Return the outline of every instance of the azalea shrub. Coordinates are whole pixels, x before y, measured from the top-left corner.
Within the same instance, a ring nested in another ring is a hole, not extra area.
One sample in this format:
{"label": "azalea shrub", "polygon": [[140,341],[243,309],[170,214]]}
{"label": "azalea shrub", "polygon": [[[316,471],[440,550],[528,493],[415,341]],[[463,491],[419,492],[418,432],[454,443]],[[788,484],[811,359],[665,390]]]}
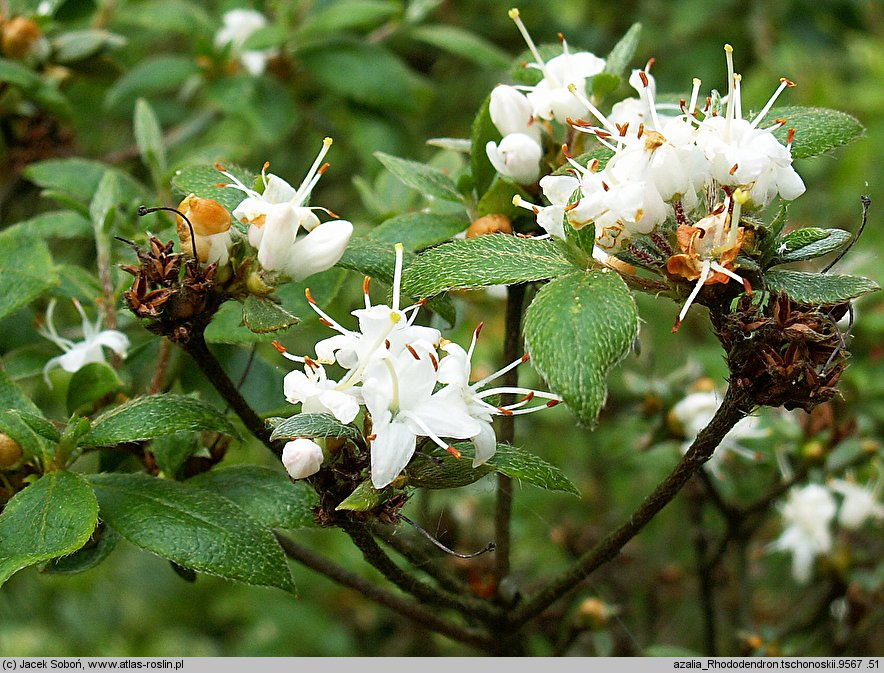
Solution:
{"label": "azalea shrub", "polygon": [[[879,287],[859,262],[872,199],[858,191],[844,229],[824,214],[834,196],[816,165],[866,142],[863,122],[848,112],[789,100],[796,83],[785,77],[765,82],[740,74],[744,51],[722,41],[713,81],[665,76],[666,60],[645,52],[642,21],[623,27],[604,49],[584,41],[587,33],[493,8],[512,37],[500,47],[434,2],[337,2],[252,8],[156,0],[94,7],[71,2],[8,3],[2,23],[3,122],[8,166],[0,247],[0,592],[34,591],[57,576],[96,576],[134,547],[164,559],[162,569],[187,587],[245,585],[288,610],[314,572],[392,613],[399,633],[419,624],[441,653],[540,654],[872,654],[880,628],[882,486],[880,384],[865,361],[880,329]],[[473,110],[441,96],[432,119],[432,77],[458,85],[444,66],[471,63]],[[318,613],[335,614],[321,593],[309,592]],[[419,64],[428,53],[438,59],[438,71]],[[315,653],[295,643],[282,654]]]}

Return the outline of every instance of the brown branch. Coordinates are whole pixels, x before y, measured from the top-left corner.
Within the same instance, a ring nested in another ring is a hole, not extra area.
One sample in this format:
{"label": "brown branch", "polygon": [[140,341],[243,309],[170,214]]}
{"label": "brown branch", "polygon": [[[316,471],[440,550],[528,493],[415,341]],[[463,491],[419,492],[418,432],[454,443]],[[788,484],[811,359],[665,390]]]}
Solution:
{"label": "brown branch", "polygon": [[437,614],[415,602],[390,592],[356,574],[351,572],[309,549],[305,548],[280,533],[276,533],[277,538],[286,555],[307,567],[325,576],[339,584],[356,590],[369,599],[392,610],[396,613],[456,641],[464,643],[485,652],[491,649],[490,639],[478,630],[460,625],[441,618]]}
{"label": "brown branch", "polygon": [[162,338],[159,349],[154,373],[148,388],[148,394],[151,395],[159,394],[165,390],[165,380],[169,364],[173,346],[171,341],[166,338]]}
{"label": "brown branch", "polygon": [[456,594],[466,590],[465,585],[456,577],[445,569],[435,560],[411,541],[393,531],[390,531],[388,526],[377,524],[372,526],[372,533],[378,537],[402,556],[414,567],[423,572],[436,581],[443,589]]}
{"label": "brown branch", "polygon": [[712,455],[713,451],[731,428],[751,410],[751,403],[743,394],[729,386],[722,404],[711,421],[699,434],[688,451],[675,468],[620,526],[578,559],[573,565],[541,591],[514,610],[510,615],[510,625],[519,626],[537,616],[553,603],[577,588],[583,580],[599,567],[616,557],[625,544],[638,534],[657,513],[671,501]]}

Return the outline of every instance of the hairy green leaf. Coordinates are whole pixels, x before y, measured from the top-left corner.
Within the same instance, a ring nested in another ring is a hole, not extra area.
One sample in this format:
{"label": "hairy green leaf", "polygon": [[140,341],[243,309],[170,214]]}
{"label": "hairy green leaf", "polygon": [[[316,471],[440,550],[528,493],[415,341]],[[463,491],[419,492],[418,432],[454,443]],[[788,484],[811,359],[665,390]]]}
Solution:
{"label": "hairy green leaf", "polygon": [[823,108],[792,106],[773,108],[767,115],[768,119],[786,119],[786,125],[774,132],[775,137],[785,145],[789,128],[795,128],[795,134],[791,149],[793,158],[803,158],[816,156],[848,143],[864,134],[865,130],[862,124],[854,117],[844,112]]}
{"label": "hairy green leaf", "polygon": [[39,238],[30,234],[18,225],[0,233],[0,319],[7,317],[59,284],[59,278],[46,244]]}
{"label": "hairy green leaf", "polygon": [[119,108],[139,97],[173,91],[182,85],[191,77],[200,73],[200,68],[193,58],[174,55],[159,55],[145,58],[122,76],[108,90],[105,97],[105,105],[109,108]]}
{"label": "hairy green leaf", "polygon": [[541,240],[524,239],[509,235],[496,234],[449,242],[422,253],[404,272],[403,291],[413,296],[432,296],[446,290],[464,288],[474,288],[503,283],[515,283],[547,279],[572,272],[576,269],[557,242],[549,239]]}
{"label": "hairy green leaf", "polygon": [[145,440],[186,430],[191,431],[212,430],[238,436],[235,428],[225,416],[210,406],[196,399],[179,395],[167,394],[135,398],[98,416],[94,421],[91,430],[81,438],[80,444],[87,447],[102,446],[112,446],[120,443]]}
{"label": "hairy green leaf", "polygon": [[115,370],[104,362],[95,362],[86,365],[71,376],[68,388],[66,405],[68,413],[72,413],[90,404],[121,387],[122,383]]}
{"label": "hairy green leaf", "polygon": [[380,152],[375,152],[374,155],[385,167],[405,184],[427,196],[444,200],[459,202],[463,199],[454,182],[440,170],[426,164],[404,159]]}
{"label": "hairy green leaf", "polygon": [[353,426],[340,423],[335,417],[329,414],[316,414],[302,413],[277,421],[271,436],[271,440],[282,439],[290,440],[300,437],[337,437],[356,440],[361,438],[361,433]]}
{"label": "hairy green leaf", "polygon": [[156,114],[150,104],[143,98],[139,98],[136,102],[134,116],[134,133],[136,141],[142,160],[153,176],[155,185],[159,186],[163,184],[163,179],[167,169],[166,151],[161,127]]}
{"label": "hairy green leaf", "polygon": [[242,305],[242,320],[244,325],[257,334],[266,334],[286,329],[299,323],[300,319],[290,313],[278,304],[265,297],[258,297],[254,295],[248,295]]}
{"label": "hairy green leaf", "polygon": [[72,554],[53,559],[40,570],[52,574],[76,574],[96,567],[108,557],[115,547],[120,538],[119,534],[109,526],[100,525],[93,534],[91,541]]}
{"label": "hairy green leaf", "polygon": [[317,526],[311,509],[319,505],[318,495],[304,480],[292,482],[284,472],[256,465],[236,465],[229,467],[217,468],[191,478],[188,483],[210,490],[232,501],[262,525],[268,528],[293,529]]}
{"label": "hairy green leaf", "polygon": [[73,202],[90,203],[93,199],[105,174],[111,172],[118,178],[119,199],[126,202],[148,199],[151,194],[143,185],[126,173],[97,161],[76,157],[63,159],[51,159],[29,165],[24,173],[27,178],[48,192],[52,193],[54,198],[56,193],[70,198]]}
{"label": "hairy green leaf", "polygon": [[501,134],[494,124],[490,114],[490,105],[491,93],[485,99],[472,123],[471,132],[471,151],[470,155],[471,169],[476,191],[478,195],[484,194],[491,184],[496,174],[496,170],[488,158],[486,148],[488,141],[497,141],[501,140]]}
{"label": "hairy green leaf", "polygon": [[464,231],[470,224],[465,217],[461,216],[430,213],[407,213],[388,219],[370,231],[367,238],[390,247],[397,243],[402,243],[406,250],[417,251],[449,240],[457,234]]}
{"label": "hairy green leaf", "polygon": [[317,7],[317,11],[311,12],[300,26],[298,32],[305,38],[319,33],[326,34],[357,29],[365,29],[379,25],[399,12],[400,8],[399,3],[389,0],[342,0]]}
{"label": "hairy green leaf", "polygon": [[33,415],[42,416],[40,409],[33,403],[11,379],[4,369],[0,368],[0,409],[9,410],[19,410]]}
{"label": "hairy green leaf", "polygon": [[604,72],[610,74],[622,77],[633,60],[638,44],[641,35],[642,27],[641,23],[633,23],[632,25],[607,56],[605,63]]}
{"label": "hairy green leaf", "polygon": [[57,210],[39,214],[25,221],[14,225],[31,236],[44,239],[51,238],[61,239],[92,238],[94,234],[94,229],[90,221],[78,213],[68,210]]}
{"label": "hairy green leaf", "polygon": [[552,390],[560,395],[583,424],[592,425],[605,401],[607,390],[606,380],[609,370],[627,354],[638,331],[637,311],[634,300],[624,282],[615,272],[606,270],[574,273],[552,281],[540,290],[526,312],[524,334],[533,365],[548,382]]}
{"label": "hairy green leaf", "polygon": [[381,490],[375,489],[370,480],[366,480],[359,485],[355,490],[336,507],[336,510],[345,511],[369,511],[384,503],[396,494],[398,490],[389,485]]}
{"label": "hairy green leaf", "polygon": [[[213,166],[201,165],[194,165],[177,170],[171,181],[172,188],[183,196],[194,194],[200,197],[215,200],[232,212],[240,202],[246,198],[246,194],[241,190],[231,187],[218,186],[229,183],[229,179]],[[241,167],[228,164],[222,167],[237,178],[247,187],[251,188],[254,183],[256,175]]]}
{"label": "hairy green leaf", "polygon": [[7,504],[0,517],[0,586],[18,570],[33,564],[70,553],[82,547],[88,540],[98,522],[98,509],[95,497],[83,478],[68,472],[56,472],[45,475],[15,495]]}
{"label": "hairy green leaf", "polygon": [[881,289],[877,283],[867,278],[849,275],[825,274],[785,270],[767,272],[764,277],[768,290],[784,292],[796,302],[807,305],[830,306],[840,304]]}
{"label": "hairy green leaf", "polygon": [[182,431],[152,439],[149,448],[164,477],[175,478],[186,461],[202,447],[193,432]]}
{"label": "hairy green leaf", "polygon": [[209,490],[184,483],[159,479],[140,474],[106,473],[88,477],[97,497],[102,519],[131,543],[189,569],[249,584],[278,587],[286,591],[293,591],[292,579],[283,553],[271,531],[230,500]]}
{"label": "hairy green leaf", "polygon": [[839,229],[803,228],[791,232],[782,239],[773,263],[777,264],[809,260],[829,253],[839,249],[848,243],[853,236],[849,232]]}

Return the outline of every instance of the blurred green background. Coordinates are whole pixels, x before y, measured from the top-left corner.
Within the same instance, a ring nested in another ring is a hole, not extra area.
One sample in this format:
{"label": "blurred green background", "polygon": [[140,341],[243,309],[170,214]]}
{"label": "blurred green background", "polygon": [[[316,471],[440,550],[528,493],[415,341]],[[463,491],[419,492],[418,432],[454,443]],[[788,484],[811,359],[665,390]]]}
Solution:
{"label": "blurred green background", "polygon": [[[166,127],[178,130],[184,139],[170,147],[170,169],[201,159],[230,161],[255,169],[268,159],[274,172],[294,180],[304,173],[324,136],[335,137],[328,171],[313,200],[328,206],[366,231],[389,215],[419,206],[417,197],[384,172],[372,154],[376,150],[450,166],[457,158],[424,144],[431,137],[468,137],[474,113],[496,82],[509,82],[505,61],[525,49],[503,2],[374,0],[375,17],[329,32],[328,18],[342,2],[327,1],[254,4],[296,32],[281,71],[249,83],[240,78],[207,77],[194,92],[182,94],[186,79],[162,82],[145,93]],[[795,162],[809,189],[790,209],[791,225],[858,229],[861,193],[873,199],[868,229],[838,270],[881,279],[880,182],[876,158],[884,154],[884,3],[843,0],[562,2],[534,0],[520,4],[522,17],[537,42],[554,42],[561,31],[573,47],[606,54],[635,20],[645,25],[634,67],[653,57],[659,92],[688,93],[692,77],[702,78],[705,90],[725,87],[724,42],[732,43],[748,106],[760,109],[783,75],[798,83],[779,102],[838,108],[860,118],[868,136],[830,156]],[[0,592],[0,655],[258,656],[470,654],[467,650],[420,628],[295,564],[298,597],[204,577],[186,583],[163,561],[122,543],[107,562],[83,575],[63,577],[22,570]],[[600,538],[627,515],[673,465],[681,441],[666,423],[666,412],[702,376],[722,387],[727,368],[699,308],[676,337],[668,334],[678,306],[641,297],[642,347],[612,375],[609,401],[596,431],[576,428],[564,406],[520,421],[515,442],[560,467],[582,490],[583,499],[516,486],[513,584],[526,593]],[[796,591],[785,554],[766,555],[763,547],[780,533],[772,516],[754,539],[729,552],[713,580],[720,588],[718,641],[723,652],[883,655],[881,528],[839,538],[836,553],[822,564],[812,587]],[[689,492],[670,506],[613,562],[543,618],[527,643],[531,654],[630,654],[704,651],[703,620],[692,539],[699,527],[715,538],[723,524],[708,512],[698,522]],[[80,2],[57,2],[57,26],[99,26],[128,39],[123,48],[80,64],[61,89],[71,98],[74,153],[110,161],[147,179],[132,153],[131,117],[134,98],[120,82],[141,63],[163,54],[196,61],[207,52],[223,11],[244,5],[176,0]],[[765,461],[729,464],[721,491],[738,502],[750,501],[777,479],[774,446],[801,460],[825,460],[807,449],[814,442],[847,457],[880,440],[884,413],[884,304],[878,295],[860,301],[850,349],[856,354],[833,408],[834,419],[855,423],[848,439],[836,438],[832,425],[807,431],[807,418],[765,411],[772,438],[758,442]],[[415,497],[406,512],[462,552],[477,549],[493,537],[493,481],[486,478],[470,488]],[[459,295],[456,340],[465,344],[476,322],[487,321],[479,351],[489,372],[499,360],[503,302],[483,293]],[[498,49],[480,58],[466,58],[434,46],[415,28],[442,24],[464,28]],[[281,408],[282,364],[256,366],[243,390],[264,411]],[[310,530],[296,536],[346,566],[377,579],[339,532]],[[5,176],[2,223],[15,222],[23,200],[37,199],[37,189],[14,175]],[[488,557],[450,564],[480,592]],[[348,292],[329,311],[343,319],[358,296],[359,280],[348,276]],[[229,462],[267,462],[259,448],[245,446],[230,453]],[[303,346],[326,333],[312,321],[290,339]],[[849,618],[818,614],[849,591]],[[600,599],[612,614],[594,623],[590,599]],[[225,351],[232,372],[245,366],[246,352]],[[355,63],[334,59],[369,48]],[[528,383],[537,377],[525,367],[521,378]]]}

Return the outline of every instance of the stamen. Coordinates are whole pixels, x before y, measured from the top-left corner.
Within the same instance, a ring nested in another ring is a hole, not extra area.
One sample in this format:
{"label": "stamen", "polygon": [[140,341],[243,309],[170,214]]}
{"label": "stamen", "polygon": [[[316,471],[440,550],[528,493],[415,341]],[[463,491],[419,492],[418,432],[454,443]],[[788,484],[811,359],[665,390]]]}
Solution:
{"label": "stamen", "polygon": [[400,292],[402,273],[402,269],[404,253],[404,247],[401,242],[394,245],[395,253],[395,263],[393,285],[392,310],[395,312],[399,310]]}
{"label": "stamen", "polygon": [[371,307],[369,292],[371,280],[371,276],[365,276],[363,282],[363,286],[364,304],[366,309],[372,308]]}
{"label": "stamen", "polygon": [[795,86],[795,84],[786,78],[781,78],[779,86],[766,104],[751,123],[750,128],[757,128],[758,125],[769,111],[783,90],[788,87]]}
{"label": "stamen", "polygon": [[444,449],[456,459],[460,460],[462,456],[461,452],[454,447],[450,445]]}
{"label": "stamen", "polygon": [[471,360],[478,338],[484,326],[484,322],[480,322],[475,329],[473,333],[470,345],[467,352],[467,359]]}
{"label": "stamen", "polygon": [[725,115],[728,120],[733,119],[733,107],[734,99],[733,95],[734,87],[733,47],[729,44],[725,44],[724,49],[726,54],[726,58],[728,75],[728,101]]}
{"label": "stamen", "polygon": [[793,127],[788,129],[787,136],[787,148],[791,149],[791,146],[794,139],[795,133],[795,128]]}
{"label": "stamen", "polygon": [[428,354],[434,368],[434,371],[438,371],[439,365],[438,359],[437,358],[435,354],[431,351]]}
{"label": "stamen", "polygon": [[568,89],[580,102],[584,104],[587,108],[602,124],[613,136],[618,132],[612,124],[589,100],[583,93],[578,91],[576,86],[572,83],[568,85]]}
{"label": "stamen", "polygon": [[741,90],[741,86],[742,74],[734,74],[734,109],[735,119],[742,119]]}
{"label": "stamen", "polygon": [[305,295],[308,302],[313,310],[319,317],[321,323],[345,335],[353,335],[353,332],[344,328],[334,320],[320,308],[311,293],[309,288],[305,288]]}
{"label": "stamen", "polygon": [[499,377],[515,368],[527,360],[523,355],[522,357],[512,362],[477,382],[473,383],[470,387],[475,390],[477,390],[489,382]]}
{"label": "stamen", "polygon": [[709,276],[711,268],[711,261],[705,259],[702,263],[701,272],[699,277],[685,304],[680,312],[672,329],[672,333],[676,333],[679,329],[682,321],[686,315],[691,305],[696,298]]}
{"label": "stamen", "polygon": [[518,8],[513,8],[508,11],[509,18],[513,20],[521,34],[533,56],[537,65],[546,77],[548,76],[546,65],[537,48],[520,17],[520,13]]}
{"label": "stamen", "polygon": [[690,102],[689,106],[687,111],[689,115],[694,115],[696,107],[699,94],[699,90],[701,85],[701,80],[697,78],[693,78],[693,85]]}
{"label": "stamen", "polygon": [[290,201],[293,205],[300,206],[309,194],[324,171],[320,169],[323,160],[333,142],[332,138],[326,137],[323,141],[322,147],[297,191],[295,195]]}

